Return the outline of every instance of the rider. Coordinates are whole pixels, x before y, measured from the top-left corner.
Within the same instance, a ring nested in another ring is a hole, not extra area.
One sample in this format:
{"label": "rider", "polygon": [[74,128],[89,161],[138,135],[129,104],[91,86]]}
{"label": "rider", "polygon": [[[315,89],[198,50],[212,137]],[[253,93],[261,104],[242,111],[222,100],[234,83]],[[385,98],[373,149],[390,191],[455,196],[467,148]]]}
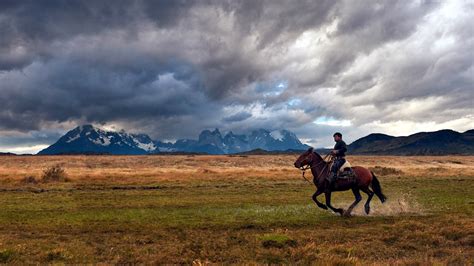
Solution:
{"label": "rider", "polygon": [[346,162],[345,157],[345,153],[347,150],[346,144],[342,139],[342,134],[338,132],[335,132],[333,136],[336,143],[333,150],[332,149],[331,153],[334,157],[335,158],[331,168],[331,172],[328,178],[330,183],[329,182],[329,187],[331,187],[334,183],[336,179],[339,168]]}

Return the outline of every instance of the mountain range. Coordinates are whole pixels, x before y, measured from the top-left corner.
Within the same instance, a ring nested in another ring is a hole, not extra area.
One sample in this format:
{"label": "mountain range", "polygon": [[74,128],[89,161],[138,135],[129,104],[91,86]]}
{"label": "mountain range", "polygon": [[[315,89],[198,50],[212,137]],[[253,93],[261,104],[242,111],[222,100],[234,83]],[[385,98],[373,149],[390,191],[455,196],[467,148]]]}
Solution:
{"label": "mountain range", "polygon": [[306,150],[309,146],[302,143],[295,134],[287,130],[279,130],[271,131],[263,129],[254,130],[247,134],[235,134],[232,132],[222,135],[218,129],[211,130],[205,130],[200,133],[198,139],[179,139],[175,143],[152,140],[147,134],[130,134],[123,131],[118,132],[106,131],[91,125],[83,125],[75,128],[68,132],[55,143],[47,148],[39,152],[40,155],[63,154],[113,154],[122,155],[127,154],[131,155],[152,154],[167,152],[185,152],[215,154],[227,154],[244,152],[256,149],[263,149],[269,151],[282,151],[290,149],[297,150]]}
{"label": "mountain range", "polygon": [[[79,126],[68,132],[52,145],[37,154],[43,155],[58,154],[102,154],[133,155],[169,153],[240,154],[259,154],[281,152],[298,153],[298,151],[306,150],[309,146],[301,142],[294,133],[287,130],[279,130],[271,131],[264,129],[253,130],[247,134],[236,134],[229,132],[224,135],[217,129],[212,130],[205,130],[200,133],[197,139],[180,139],[173,143],[154,140],[145,134],[130,134],[123,131],[118,132],[106,131],[91,125]],[[375,155],[444,155],[448,154],[469,155],[474,155],[474,129],[462,133],[451,130],[440,130],[433,132],[422,132],[406,136],[397,137],[378,133],[370,134],[355,141],[348,145],[348,154]],[[319,149],[324,153],[330,150]]]}

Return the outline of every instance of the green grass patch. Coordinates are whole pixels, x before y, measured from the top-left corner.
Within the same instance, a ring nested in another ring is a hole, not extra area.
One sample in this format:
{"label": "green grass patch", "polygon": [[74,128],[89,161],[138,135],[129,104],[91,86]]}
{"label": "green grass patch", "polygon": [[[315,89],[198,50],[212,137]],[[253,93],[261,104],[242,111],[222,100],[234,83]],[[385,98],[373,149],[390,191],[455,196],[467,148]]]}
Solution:
{"label": "green grass patch", "polygon": [[280,234],[266,234],[258,238],[262,241],[261,242],[263,247],[268,248],[273,248],[271,247],[278,248],[282,248],[287,246],[290,247],[296,247],[297,245],[297,241],[293,239],[286,235]]}

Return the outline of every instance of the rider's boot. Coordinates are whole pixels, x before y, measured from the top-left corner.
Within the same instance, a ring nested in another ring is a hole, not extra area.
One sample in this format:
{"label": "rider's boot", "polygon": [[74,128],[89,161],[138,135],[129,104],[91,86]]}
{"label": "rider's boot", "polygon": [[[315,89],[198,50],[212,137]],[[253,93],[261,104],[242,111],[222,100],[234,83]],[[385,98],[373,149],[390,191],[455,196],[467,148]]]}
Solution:
{"label": "rider's boot", "polygon": [[329,186],[327,187],[332,188],[333,188],[336,178],[336,173],[332,172],[331,172],[328,178],[329,182]]}

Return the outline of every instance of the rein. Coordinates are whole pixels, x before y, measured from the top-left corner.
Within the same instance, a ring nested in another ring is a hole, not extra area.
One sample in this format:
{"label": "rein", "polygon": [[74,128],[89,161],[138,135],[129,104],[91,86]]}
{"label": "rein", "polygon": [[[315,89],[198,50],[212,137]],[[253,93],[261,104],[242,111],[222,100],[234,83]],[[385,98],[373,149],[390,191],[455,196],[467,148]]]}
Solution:
{"label": "rein", "polygon": [[326,165],[325,165],[316,179],[319,179],[324,172],[324,171],[329,164],[326,161],[326,160],[330,154],[327,154],[323,159],[323,160],[318,163],[314,166],[311,166],[312,160],[311,163],[305,166],[300,167],[300,170],[302,170],[302,175],[303,179],[307,181],[308,183],[312,184],[305,176],[305,171],[312,168],[319,166],[322,163],[326,163]]}

